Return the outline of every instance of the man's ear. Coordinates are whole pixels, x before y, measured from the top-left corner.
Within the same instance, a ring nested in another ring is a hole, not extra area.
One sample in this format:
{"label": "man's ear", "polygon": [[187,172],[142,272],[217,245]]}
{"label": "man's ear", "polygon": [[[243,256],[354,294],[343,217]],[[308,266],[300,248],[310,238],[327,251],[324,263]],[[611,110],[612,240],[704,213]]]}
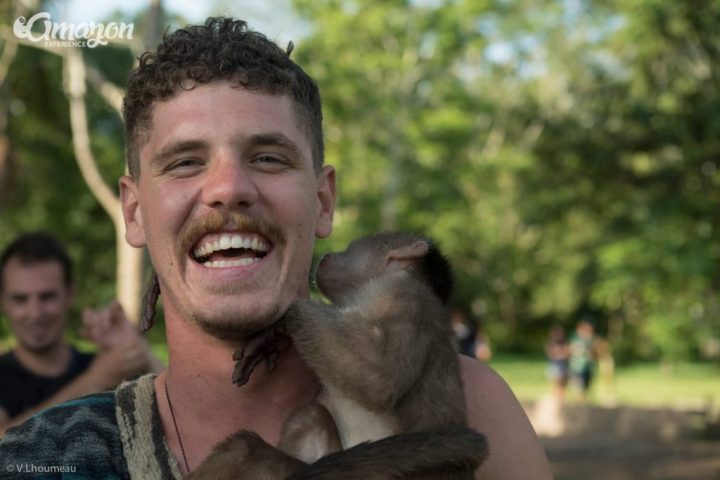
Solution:
{"label": "man's ear", "polygon": [[142,219],[141,211],[139,207],[138,196],[138,187],[135,181],[129,175],[123,175],[119,180],[119,186],[121,205],[126,228],[125,235],[126,241],[132,246],[138,248],[145,246],[145,236]]}
{"label": "man's ear", "polygon": [[324,166],[322,172],[317,176],[319,210],[316,225],[316,237],[321,238],[326,238],[331,234],[333,226],[333,221],[336,198],[335,169],[331,166]]}

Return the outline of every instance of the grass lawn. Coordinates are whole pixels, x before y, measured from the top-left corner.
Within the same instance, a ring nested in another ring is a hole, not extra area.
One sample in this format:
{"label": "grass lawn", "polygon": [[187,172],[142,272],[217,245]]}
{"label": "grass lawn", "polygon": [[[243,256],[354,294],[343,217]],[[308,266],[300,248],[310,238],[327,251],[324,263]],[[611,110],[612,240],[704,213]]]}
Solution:
{"label": "grass lawn", "polygon": [[[716,408],[720,407],[720,364],[696,363],[679,363],[671,367],[655,363],[637,363],[629,366],[617,367],[613,379],[601,379],[596,376],[591,396],[593,401],[602,402],[615,402],[621,404],[650,407],[661,407],[702,408],[712,404]],[[549,392],[549,383],[546,377],[546,361],[542,358],[499,355],[492,359],[490,366],[503,376],[518,397],[524,401],[533,401]],[[568,399],[572,400],[573,392],[569,390]]]}
{"label": "grass lawn", "polygon": [[[677,364],[671,367],[655,363],[636,363],[629,366],[617,367],[612,380],[602,379],[596,374],[590,400],[599,403],[613,403],[645,407],[712,408],[716,411],[720,411],[720,363],[686,363]],[[534,401],[550,392],[550,386],[546,376],[547,365],[544,358],[539,357],[496,354],[489,363],[507,382],[521,401]],[[152,342],[151,349],[163,362],[167,363],[167,348],[164,343]],[[0,339],[0,352],[12,347],[12,342]],[[80,341],[78,346],[83,350],[92,350],[92,344]],[[568,389],[568,401],[574,400],[573,391]]]}

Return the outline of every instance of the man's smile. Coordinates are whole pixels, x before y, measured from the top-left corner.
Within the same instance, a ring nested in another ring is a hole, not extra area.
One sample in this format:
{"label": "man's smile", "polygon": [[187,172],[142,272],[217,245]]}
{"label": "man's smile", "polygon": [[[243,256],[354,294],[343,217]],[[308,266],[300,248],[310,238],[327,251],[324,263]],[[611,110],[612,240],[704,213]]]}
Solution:
{"label": "man's smile", "polygon": [[272,247],[272,243],[264,237],[255,233],[235,233],[216,233],[204,235],[197,243],[193,250],[192,254],[195,261],[208,268],[224,268],[250,265],[260,260],[266,256]]}
{"label": "man's smile", "polygon": [[251,216],[236,212],[211,211],[199,219],[192,221],[185,230],[181,232],[179,246],[181,255],[188,255],[192,262],[204,268],[211,268],[215,269],[245,267],[252,265],[267,257],[279,245],[283,245],[283,236],[279,228],[269,222],[261,220]]}

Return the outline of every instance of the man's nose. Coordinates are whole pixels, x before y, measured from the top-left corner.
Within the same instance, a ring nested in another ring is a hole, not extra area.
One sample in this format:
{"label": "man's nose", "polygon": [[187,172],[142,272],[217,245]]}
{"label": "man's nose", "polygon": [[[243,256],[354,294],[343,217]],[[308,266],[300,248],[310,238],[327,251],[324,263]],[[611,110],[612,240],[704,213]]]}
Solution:
{"label": "man's nose", "polygon": [[206,180],[203,190],[203,200],[206,205],[216,208],[220,207],[231,208],[252,205],[257,200],[258,192],[252,170],[243,159],[229,152],[217,155],[207,173]]}
{"label": "man's nose", "polygon": [[43,305],[41,300],[37,298],[30,298],[25,305],[25,312],[27,319],[32,320],[37,320],[41,318],[43,314]]}

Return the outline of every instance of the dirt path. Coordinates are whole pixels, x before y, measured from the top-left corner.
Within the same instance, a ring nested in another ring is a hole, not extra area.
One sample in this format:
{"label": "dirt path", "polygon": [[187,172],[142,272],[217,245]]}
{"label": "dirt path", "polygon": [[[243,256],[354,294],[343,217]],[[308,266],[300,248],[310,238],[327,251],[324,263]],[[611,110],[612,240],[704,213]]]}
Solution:
{"label": "dirt path", "polygon": [[643,409],[619,406],[610,408],[588,405],[561,405],[546,399],[525,407],[529,417],[541,437],[557,480],[720,480],[720,437],[704,439],[700,435],[706,416],[703,412],[668,409]]}
{"label": "dirt path", "polygon": [[720,442],[681,439],[672,442],[619,440],[602,436],[594,437],[589,435],[572,438],[556,438],[543,440],[556,480],[720,480]]}

